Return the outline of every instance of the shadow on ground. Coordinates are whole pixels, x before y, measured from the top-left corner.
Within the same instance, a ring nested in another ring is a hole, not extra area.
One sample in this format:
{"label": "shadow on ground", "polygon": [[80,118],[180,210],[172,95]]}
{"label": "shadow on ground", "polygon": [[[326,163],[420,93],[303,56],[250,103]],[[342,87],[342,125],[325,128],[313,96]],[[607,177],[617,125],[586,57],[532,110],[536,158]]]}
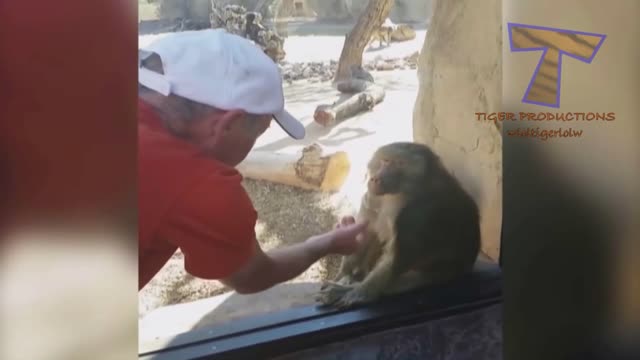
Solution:
{"label": "shadow on ground", "polygon": [[290,309],[298,307],[307,306],[315,304],[314,296],[320,287],[320,282],[306,282],[302,283],[292,283],[279,285],[261,293],[253,295],[241,295],[236,293],[232,293],[213,310],[203,316],[190,330],[195,330],[215,326],[246,317],[267,314]]}

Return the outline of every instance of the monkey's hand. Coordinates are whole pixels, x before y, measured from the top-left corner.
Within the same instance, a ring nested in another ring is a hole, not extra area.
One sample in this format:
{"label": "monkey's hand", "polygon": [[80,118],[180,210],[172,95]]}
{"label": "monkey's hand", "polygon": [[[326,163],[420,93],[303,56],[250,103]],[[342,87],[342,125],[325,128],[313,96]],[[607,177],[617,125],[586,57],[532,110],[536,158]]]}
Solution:
{"label": "monkey's hand", "polygon": [[321,288],[320,292],[316,296],[316,300],[325,306],[333,306],[346,294],[353,288],[351,285],[346,285],[340,284],[336,282],[325,282]]}
{"label": "monkey's hand", "polygon": [[368,302],[372,301],[374,297],[367,293],[364,288],[358,286],[352,288],[339,299],[333,306],[340,309],[343,309]]}
{"label": "monkey's hand", "polygon": [[320,302],[325,306],[341,309],[351,308],[350,307],[368,302],[374,298],[365,291],[366,289],[359,286],[348,285],[344,285],[337,283],[331,283],[323,286],[320,292],[316,298],[316,300]]}
{"label": "monkey's hand", "polygon": [[335,279],[334,281],[326,280],[321,284],[320,290],[324,290],[330,286],[352,285],[355,282],[353,278],[349,275],[346,275],[339,277],[337,281]]}
{"label": "monkey's hand", "polygon": [[341,280],[335,281],[325,280],[322,284],[320,288],[320,290],[324,290],[330,287],[331,286],[335,286],[346,285],[341,282],[342,278]]}

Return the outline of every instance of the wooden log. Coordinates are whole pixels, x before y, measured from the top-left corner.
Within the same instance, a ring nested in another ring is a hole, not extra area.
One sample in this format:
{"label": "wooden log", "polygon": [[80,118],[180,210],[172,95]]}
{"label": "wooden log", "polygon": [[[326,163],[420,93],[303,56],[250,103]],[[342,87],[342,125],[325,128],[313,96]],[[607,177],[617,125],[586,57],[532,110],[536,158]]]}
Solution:
{"label": "wooden log", "polygon": [[327,104],[319,105],[314,112],[314,121],[325,127],[332,126],[339,122],[363,112],[372,110],[374,106],[383,101],[385,96],[385,90],[380,86],[369,83],[365,90],[355,94],[343,100],[339,100],[330,105]]}
{"label": "wooden log", "polygon": [[278,153],[262,151],[252,151],[242,163],[237,166],[238,171],[245,177],[258,180],[263,180],[311,190],[336,191],[343,185],[350,170],[350,161],[347,154],[341,151],[325,155],[323,149],[316,143],[304,148],[301,153],[295,154]]}

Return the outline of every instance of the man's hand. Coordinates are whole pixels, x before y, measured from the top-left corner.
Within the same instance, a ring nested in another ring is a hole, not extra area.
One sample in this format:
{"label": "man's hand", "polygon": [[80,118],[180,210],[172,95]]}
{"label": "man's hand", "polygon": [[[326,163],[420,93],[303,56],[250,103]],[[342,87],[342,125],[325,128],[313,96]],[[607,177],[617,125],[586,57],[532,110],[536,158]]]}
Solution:
{"label": "man's hand", "polygon": [[335,229],[324,234],[318,235],[308,240],[311,241],[326,244],[326,248],[328,253],[332,254],[349,255],[357,251],[364,242],[365,238],[363,233],[366,228],[367,223],[362,222],[357,224],[353,217],[349,216],[342,218],[340,223],[336,225]]}

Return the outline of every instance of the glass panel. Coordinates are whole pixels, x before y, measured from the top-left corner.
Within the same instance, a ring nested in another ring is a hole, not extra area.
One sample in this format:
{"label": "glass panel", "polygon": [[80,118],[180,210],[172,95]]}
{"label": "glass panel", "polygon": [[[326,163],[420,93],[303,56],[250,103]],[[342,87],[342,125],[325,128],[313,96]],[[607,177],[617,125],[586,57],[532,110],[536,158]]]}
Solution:
{"label": "glass panel", "polygon": [[[285,1],[181,1],[139,0],[139,46],[142,50],[157,40],[178,32],[221,28],[252,40],[278,65],[282,75],[286,110],[303,123],[307,136],[302,140],[293,139],[277,125],[271,126],[259,137],[245,159],[236,168],[244,177],[242,184],[258,215],[254,231],[261,249],[271,256],[274,249],[285,249],[332,230],[343,217],[356,215],[367,187],[364,181],[368,162],[377,148],[388,143],[414,140],[414,108],[419,88],[418,69],[419,55],[424,45],[431,12],[431,2],[421,0],[391,1],[369,1]],[[144,341],[171,336],[191,330],[227,324],[237,320],[293,308],[317,305],[315,298],[323,281],[334,279],[339,271],[341,255],[327,255],[273,288],[243,296],[216,280],[199,279],[187,273],[184,266],[185,256],[179,248],[139,293],[140,339]],[[467,133],[441,125],[442,131],[459,143],[465,143]],[[498,245],[493,247],[483,245],[483,250],[492,250],[485,256],[496,260]],[[366,24],[366,13],[374,14],[377,24],[373,26]],[[444,163],[459,168],[455,154]],[[224,261],[216,253],[211,253],[211,262]],[[494,192],[489,192],[490,203],[499,197]],[[354,35],[344,42],[350,32]],[[465,182],[464,188],[473,187]]]}

